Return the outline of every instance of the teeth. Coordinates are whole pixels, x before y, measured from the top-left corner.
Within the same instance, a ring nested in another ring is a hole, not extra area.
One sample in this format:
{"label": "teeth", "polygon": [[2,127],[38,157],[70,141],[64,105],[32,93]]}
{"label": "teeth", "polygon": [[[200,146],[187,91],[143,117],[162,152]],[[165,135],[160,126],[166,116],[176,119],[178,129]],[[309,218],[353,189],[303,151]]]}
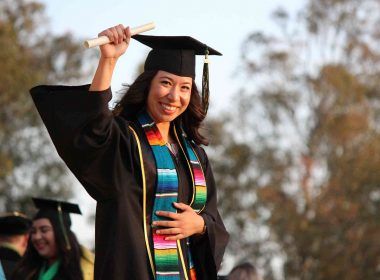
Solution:
{"label": "teeth", "polygon": [[176,107],[167,105],[166,104],[162,104],[163,108],[167,110],[171,110],[172,111],[176,109]]}

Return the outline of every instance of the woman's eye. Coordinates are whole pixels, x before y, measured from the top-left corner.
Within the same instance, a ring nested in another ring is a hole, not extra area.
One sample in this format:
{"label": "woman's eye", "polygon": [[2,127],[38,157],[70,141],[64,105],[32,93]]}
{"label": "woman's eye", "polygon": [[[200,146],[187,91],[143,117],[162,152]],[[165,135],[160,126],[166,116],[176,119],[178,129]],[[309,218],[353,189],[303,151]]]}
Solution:
{"label": "woman's eye", "polygon": [[52,230],[50,229],[52,228],[45,227],[47,228],[42,228],[41,231],[41,233],[46,233]]}
{"label": "woman's eye", "polygon": [[170,85],[170,82],[166,80],[164,80],[160,82],[164,85]]}

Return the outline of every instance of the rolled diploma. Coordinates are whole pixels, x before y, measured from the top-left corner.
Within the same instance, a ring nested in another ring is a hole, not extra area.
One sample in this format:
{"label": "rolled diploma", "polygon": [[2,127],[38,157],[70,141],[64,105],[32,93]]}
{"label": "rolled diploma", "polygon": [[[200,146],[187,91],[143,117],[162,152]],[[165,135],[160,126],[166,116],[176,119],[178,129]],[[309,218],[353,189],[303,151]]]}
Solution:
{"label": "rolled diploma", "polygon": [[[100,36],[100,37],[84,41],[84,45],[86,48],[90,48],[106,44],[111,42],[107,36]],[[150,22],[150,23],[145,24],[131,29],[131,36],[151,30],[155,28],[155,26],[154,22]]]}

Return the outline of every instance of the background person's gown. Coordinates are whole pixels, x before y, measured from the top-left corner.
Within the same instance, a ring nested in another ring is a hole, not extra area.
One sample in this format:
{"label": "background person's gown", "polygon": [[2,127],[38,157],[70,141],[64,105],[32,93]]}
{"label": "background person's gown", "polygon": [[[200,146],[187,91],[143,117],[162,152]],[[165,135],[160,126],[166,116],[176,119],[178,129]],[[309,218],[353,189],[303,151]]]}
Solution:
{"label": "background person's gown", "polygon": [[10,277],[12,274],[17,264],[21,259],[21,257],[19,253],[13,249],[9,248],[10,247],[2,246],[0,244],[0,259],[4,274],[5,274],[6,279],[10,279]]}
{"label": "background person's gown", "polygon": [[[111,96],[111,91],[97,92],[88,92],[89,85],[83,86],[39,86],[31,89],[32,97],[46,127],[60,156],[92,197],[97,201],[95,241],[95,279],[125,280],[129,279],[144,280],[153,279],[148,256],[143,227],[144,219],[147,226],[151,253],[153,257],[150,223],[154,195],[156,174],[155,160],[144,133],[134,121],[128,121],[121,116],[114,117],[108,106]],[[197,273],[199,279],[216,279],[228,239],[228,234],[219,215],[216,205],[216,194],[214,178],[206,155],[201,147],[196,150],[202,164],[206,178],[208,195],[206,207],[201,214],[207,224],[207,234],[191,237],[191,248]],[[190,203],[192,195],[191,178],[183,162],[183,155],[177,163],[179,180],[179,202]],[[128,126],[131,125],[137,133],[142,147],[145,169],[147,201],[146,206],[146,218],[143,217],[143,192],[140,163],[136,140]],[[186,246],[182,241],[182,249]]]}

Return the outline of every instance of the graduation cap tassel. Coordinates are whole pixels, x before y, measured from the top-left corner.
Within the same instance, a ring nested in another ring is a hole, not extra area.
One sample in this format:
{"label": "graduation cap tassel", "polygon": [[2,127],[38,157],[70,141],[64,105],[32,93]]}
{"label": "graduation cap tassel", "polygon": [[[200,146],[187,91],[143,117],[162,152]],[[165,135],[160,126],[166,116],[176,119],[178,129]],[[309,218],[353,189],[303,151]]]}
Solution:
{"label": "graduation cap tassel", "polygon": [[208,62],[209,64],[208,58],[209,52],[207,48],[205,52],[205,57],[203,69],[202,84],[202,99],[203,107],[205,114],[207,113],[209,104],[209,71]]}
{"label": "graduation cap tassel", "polygon": [[58,205],[58,215],[60,224],[64,237],[66,245],[66,249],[68,250],[72,250],[71,249],[70,241],[69,241],[65,226],[64,226],[62,210],[60,202]]}

